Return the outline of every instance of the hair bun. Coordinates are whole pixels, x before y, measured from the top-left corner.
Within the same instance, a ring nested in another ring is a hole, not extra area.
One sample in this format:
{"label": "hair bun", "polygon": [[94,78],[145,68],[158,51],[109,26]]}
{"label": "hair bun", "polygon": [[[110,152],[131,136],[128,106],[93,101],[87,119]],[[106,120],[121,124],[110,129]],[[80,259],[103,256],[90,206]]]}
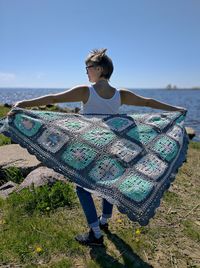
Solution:
{"label": "hair bun", "polygon": [[105,48],[101,49],[99,50],[101,51],[99,51],[102,57],[103,56],[106,54],[107,49]]}
{"label": "hair bun", "polygon": [[93,49],[90,53],[91,56],[99,57],[100,58],[105,56],[106,54],[107,49],[105,48],[101,48],[103,49]]}

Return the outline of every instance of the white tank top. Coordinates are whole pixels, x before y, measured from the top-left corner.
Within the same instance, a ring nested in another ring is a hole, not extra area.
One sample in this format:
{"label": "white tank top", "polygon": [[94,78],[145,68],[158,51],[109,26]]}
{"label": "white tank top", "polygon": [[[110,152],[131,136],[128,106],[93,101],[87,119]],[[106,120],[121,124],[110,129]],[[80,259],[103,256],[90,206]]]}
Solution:
{"label": "white tank top", "polygon": [[120,93],[117,89],[115,92],[115,93],[112,98],[107,99],[103,98],[100,96],[98,94],[95,90],[93,86],[89,86],[89,97],[87,103],[82,103],[81,115],[82,114],[115,114],[119,113],[119,108],[121,105],[121,100]]}

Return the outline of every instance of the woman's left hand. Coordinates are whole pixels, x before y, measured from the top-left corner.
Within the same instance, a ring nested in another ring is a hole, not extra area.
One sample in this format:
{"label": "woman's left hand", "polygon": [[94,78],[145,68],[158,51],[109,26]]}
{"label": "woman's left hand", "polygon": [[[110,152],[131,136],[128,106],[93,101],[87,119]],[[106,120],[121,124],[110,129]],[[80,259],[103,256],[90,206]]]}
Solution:
{"label": "woman's left hand", "polygon": [[187,109],[183,107],[178,107],[177,105],[176,110],[178,111],[186,113],[187,111]]}

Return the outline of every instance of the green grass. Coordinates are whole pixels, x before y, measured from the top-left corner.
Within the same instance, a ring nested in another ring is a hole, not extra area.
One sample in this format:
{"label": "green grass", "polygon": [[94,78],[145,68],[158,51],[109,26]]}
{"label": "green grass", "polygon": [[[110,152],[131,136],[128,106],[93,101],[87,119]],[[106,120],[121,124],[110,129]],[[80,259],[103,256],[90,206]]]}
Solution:
{"label": "green grass", "polygon": [[0,106],[0,118],[3,117],[5,117],[10,110],[10,108],[5,107],[1,105]]}
{"label": "green grass", "polygon": [[2,172],[4,176],[3,180],[6,181],[12,181],[16,183],[21,183],[24,179],[21,171],[18,167],[12,166],[13,167],[4,168],[2,171]]}
{"label": "green grass", "polygon": [[20,193],[16,192],[11,195],[7,201],[11,208],[23,212],[23,211],[29,215],[31,215],[38,211],[46,213],[60,207],[64,207],[66,206],[70,208],[76,204],[76,197],[74,189],[71,183],[65,183],[58,181],[52,186],[48,185],[36,188],[32,185],[30,189],[23,189]]}
{"label": "green grass", "polygon": [[[1,200],[0,205],[1,212],[0,223],[0,234],[1,238],[0,249],[0,264],[3,263],[37,264],[41,260],[48,263],[52,255],[57,255],[64,254],[70,247],[70,252],[73,256],[79,250],[80,246],[74,241],[74,231],[73,224],[71,227],[69,216],[73,208],[77,207],[77,200],[72,185],[58,182],[53,187],[46,186],[35,189],[33,187],[31,190],[25,189],[19,193],[15,193],[9,196],[8,200]],[[64,260],[60,260],[59,263],[71,263],[68,259]]]}
{"label": "green grass", "polygon": [[177,205],[181,203],[182,202],[179,195],[178,194],[178,193],[167,191],[164,195],[164,201],[171,205]]}
{"label": "green grass", "polygon": [[185,220],[183,223],[184,228],[183,231],[187,236],[195,241],[197,241],[199,244],[200,240],[200,228],[197,227],[199,226],[196,226],[194,222],[190,220]]}
{"label": "green grass", "polygon": [[[54,213],[50,213],[48,216],[37,213],[31,216],[22,213],[18,210],[12,212],[5,215],[5,222],[1,228],[1,238],[0,253],[1,251],[0,263],[8,263],[27,264],[29,263],[36,264],[42,261],[47,263],[51,260],[51,256],[55,255],[65,254],[69,248],[71,257],[72,256],[78,253],[80,247],[74,240],[74,232],[73,225],[70,229],[67,225],[70,221],[65,220],[65,214],[70,213],[70,210],[64,209],[66,210],[60,210]],[[39,247],[40,251],[37,251]]]}
{"label": "green grass", "polygon": [[[10,144],[11,142],[10,138],[7,137],[2,134],[0,134],[0,146],[7,145],[5,144]],[[0,106],[0,118],[4,117],[6,116],[10,109],[6,107],[3,107],[1,104]]]}
{"label": "green grass", "polygon": [[7,145],[7,144],[11,144],[11,139],[2,134],[0,134],[0,146]]}
{"label": "green grass", "polygon": [[190,147],[194,149],[200,150],[200,142],[192,142],[192,140],[190,143]]}

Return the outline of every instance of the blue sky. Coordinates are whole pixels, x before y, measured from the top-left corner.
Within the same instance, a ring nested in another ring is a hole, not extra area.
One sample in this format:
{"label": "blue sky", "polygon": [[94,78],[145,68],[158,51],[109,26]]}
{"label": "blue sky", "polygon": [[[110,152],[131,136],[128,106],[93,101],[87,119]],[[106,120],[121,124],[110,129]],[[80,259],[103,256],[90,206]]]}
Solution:
{"label": "blue sky", "polygon": [[170,83],[179,87],[187,87],[200,86],[200,0],[194,0],[71,0],[0,0],[0,87],[37,87],[66,88],[80,84],[88,84],[84,61],[89,51],[94,48],[108,48],[108,54],[113,60],[115,68],[111,81],[112,84],[118,87],[139,88],[145,88],[164,87]]}

